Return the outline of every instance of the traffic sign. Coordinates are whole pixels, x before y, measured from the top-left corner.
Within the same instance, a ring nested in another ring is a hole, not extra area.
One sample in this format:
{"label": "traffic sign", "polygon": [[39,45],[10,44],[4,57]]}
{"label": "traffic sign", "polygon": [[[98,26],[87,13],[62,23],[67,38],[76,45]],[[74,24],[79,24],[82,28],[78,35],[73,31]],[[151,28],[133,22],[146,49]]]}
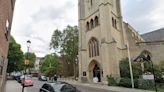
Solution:
{"label": "traffic sign", "polygon": [[26,59],[24,62],[25,65],[28,65],[29,64],[29,60]]}

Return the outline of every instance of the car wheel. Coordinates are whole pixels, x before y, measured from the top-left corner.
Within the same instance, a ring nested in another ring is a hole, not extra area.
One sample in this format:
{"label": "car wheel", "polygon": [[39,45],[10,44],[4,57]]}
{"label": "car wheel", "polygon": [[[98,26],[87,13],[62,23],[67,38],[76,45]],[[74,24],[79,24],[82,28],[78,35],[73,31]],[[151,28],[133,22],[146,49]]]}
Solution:
{"label": "car wheel", "polygon": [[42,90],[40,90],[40,92],[45,92]]}

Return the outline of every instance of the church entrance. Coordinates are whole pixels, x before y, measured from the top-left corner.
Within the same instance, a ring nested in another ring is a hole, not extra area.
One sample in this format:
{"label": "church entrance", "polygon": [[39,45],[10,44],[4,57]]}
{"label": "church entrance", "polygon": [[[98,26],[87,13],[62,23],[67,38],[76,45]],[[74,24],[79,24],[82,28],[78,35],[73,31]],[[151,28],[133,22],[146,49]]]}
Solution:
{"label": "church entrance", "polygon": [[93,80],[93,78],[97,78],[99,83],[100,81],[101,83],[101,71],[102,71],[99,64],[97,63],[99,62],[93,61],[89,64],[89,77],[92,82]]}

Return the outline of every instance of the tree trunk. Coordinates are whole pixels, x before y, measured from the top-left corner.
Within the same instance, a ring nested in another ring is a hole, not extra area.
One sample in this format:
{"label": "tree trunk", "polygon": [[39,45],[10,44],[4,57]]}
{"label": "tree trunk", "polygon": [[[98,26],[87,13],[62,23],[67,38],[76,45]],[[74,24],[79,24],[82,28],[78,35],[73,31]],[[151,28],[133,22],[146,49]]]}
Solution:
{"label": "tree trunk", "polygon": [[76,81],[76,65],[77,64],[73,63],[74,67],[74,78]]}

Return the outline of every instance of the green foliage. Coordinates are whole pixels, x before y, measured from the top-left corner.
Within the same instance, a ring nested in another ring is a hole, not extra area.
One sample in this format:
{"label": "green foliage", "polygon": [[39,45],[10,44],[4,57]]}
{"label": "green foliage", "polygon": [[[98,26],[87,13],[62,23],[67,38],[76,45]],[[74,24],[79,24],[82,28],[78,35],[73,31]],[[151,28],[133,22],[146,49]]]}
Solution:
{"label": "green foliage", "polygon": [[51,40],[50,46],[56,50],[54,51],[58,51],[58,49],[62,46],[63,42],[63,38],[62,40],[63,36],[62,38],[63,35],[61,31],[57,29],[56,29],[53,34]]}
{"label": "green foliage", "polygon": [[[132,88],[130,87],[132,87],[131,80],[130,78],[121,78],[121,79],[118,85],[124,87]],[[138,88],[138,79],[134,79],[134,87],[137,88]]]}
{"label": "green foliage", "polygon": [[54,32],[51,39],[50,46],[52,48],[56,51],[60,51],[58,52],[62,55],[65,55],[65,60],[66,58],[67,62],[75,63],[75,58],[77,58],[78,50],[78,30],[77,26],[71,27],[73,26],[67,26],[67,28],[62,31],[58,30],[58,29],[54,31]]}
{"label": "green foliage", "polygon": [[21,50],[21,46],[18,44],[16,42],[12,36],[11,35],[9,42],[9,46],[8,59],[8,63],[7,72],[10,73],[14,71],[19,71],[23,70],[24,66],[23,67],[24,56],[22,51]]}
{"label": "green foliage", "polygon": [[154,69],[155,76],[156,78],[156,82],[160,83],[163,82],[164,82],[164,79],[162,77],[162,67],[161,69],[160,65],[155,65],[154,63],[153,68],[153,69],[152,68],[152,63],[150,62],[145,62],[144,65],[144,72],[146,73],[147,72],[151,72],[151,74],[153,74],[153,70]]}
{"label": "green foliage", "polygon": [[131,87],[131,82],[130,78],[121,78],[120,83],[119,81],[119,86],[121,86],[131,88],[132,86]]}
{"label": "green foliage", "polygon": [[153,80],[146,80],[140,79],[138,82],[138,88],[142,89],[146,89],[144,90],[149,89],[150,89],[154,88],[154,84]]}
{"label": "green foliage", "polygon": [[61,67],[61,65],[60,65],[58,56],[55,54],[56,55],[49,54],[51,55],[46,55],[44,59],[41,64],[40,68],[41,72],[42,73],[46,75],[51,77],[55,75],[53,74],[57,74],[59,71]]}
{"label": "green foliage", "polygon": [[164,61],[160,61],[159,66],[162,71],[163,73],[164,71]]}
{"label": "green foliage", "polygon": [[29,60],[29,65],[28,66],[29,68],[33,68],[36,60],[36,57],[35,53],[27,52],[25,54],[25,59]]}
{"label": "green foliage", "polygon": [[[120,70],[120,74],[122,78],[130,78],[130,71],[129,66],[129,62],[128,58],[124,58],[126,59],[122,59],[119,64]],[[133,77],[136,78],[140,78],[138,77],[143,74],[142,73],[141,67],[139,63],[132,62],[132,63]]]}
{"label": "green foliage", "polygon": [[117,84],[116,80],[114,78],[114,76],[113,78],[110,74],[110,76],[107,76],[108,86],[116,86]]}
{"label": "green foliage", "polygon": [[128,58],[121,60],[119,64],[120,69],[120,73],[121,77],[125,77],[130,78],[129,64],[128,59]]}
{"label": "green foliage", "polygon": [[66,61],[71,63],[74,64],[74,77],[76,77],[76,73],[75,66],[78,53],[78,30],[77,26],[75,26],[73,27],[68,25],[63,31],[58,30],[58,29],[54,31],[54,32],[51,38],[50,47],[54,49],[57,52],[55,53],[60,53],[60,54],[65,56],[65,59]]}

